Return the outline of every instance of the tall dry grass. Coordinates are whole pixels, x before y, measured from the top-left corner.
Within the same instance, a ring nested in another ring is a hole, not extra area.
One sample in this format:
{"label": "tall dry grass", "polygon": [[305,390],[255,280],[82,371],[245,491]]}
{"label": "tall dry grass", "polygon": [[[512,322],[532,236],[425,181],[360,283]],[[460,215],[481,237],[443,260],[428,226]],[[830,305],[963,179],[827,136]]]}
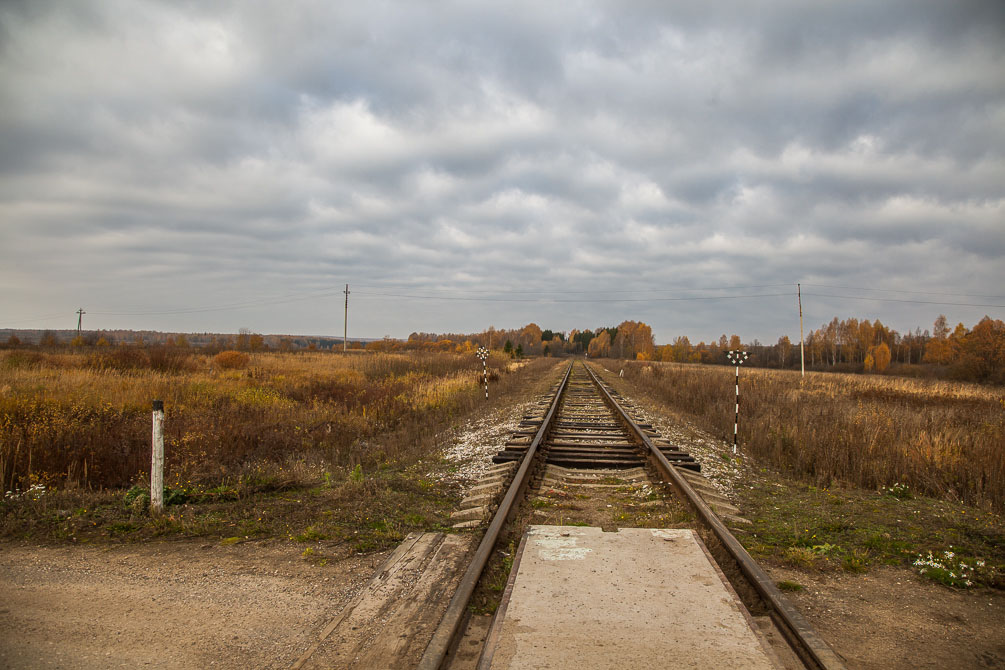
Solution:
{"label": "tall dry grass", "polygon": [[[245,369],[228,369],[204,354],[135,350],[112,353],[46,354],[13,350],[0,354],[0,486],[5,490],[25,490],[29,485],[113,487],[127,485],[149,473],[151,399],[163,399],[166,407],[166,482],[170,485],[219,482],[246,472],[251,464],[265,462],[280,464],[312,459],[337,467],[368,466],[406,457],[415,443],[406,436],[438,430],[444,422],[485,402],[479,388],[481,367],[473,357],[438,353],[386,353],[343,356],[329,353],[253,353]],[[502,358],[490,368],[503,387],[511,383]],[[406,438],[383,439],[391,431],[405,432]]]}
{"label": "tall dry grass", "polygon": [[[999,511],[1005,510],[1005,389],[964,383],[828,373],[808,373],[804,381],[798,372],[740,368],[740,441],[744,450],[802,478],[825,486],[840,481],[871,489],[903,482],[919,493],[952,498]],[[731,439],[734,417],[734,368],[665,363],[619,363],[628,381],[693,419],[702,427]]]}

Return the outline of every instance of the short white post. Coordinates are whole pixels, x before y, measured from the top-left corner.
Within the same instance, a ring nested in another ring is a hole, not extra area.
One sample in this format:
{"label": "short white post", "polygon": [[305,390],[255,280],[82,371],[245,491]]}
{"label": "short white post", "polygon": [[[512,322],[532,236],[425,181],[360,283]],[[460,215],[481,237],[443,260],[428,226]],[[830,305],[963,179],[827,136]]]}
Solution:
{"label": "short white post", "polygon": [[164,489],[163,484],[164,450],[163,428],[164,424],[164,403],[160,400],[154,400],[152,404],[152,442],[150,506],[151,512],[159,514],[163,511],[163,497]]}

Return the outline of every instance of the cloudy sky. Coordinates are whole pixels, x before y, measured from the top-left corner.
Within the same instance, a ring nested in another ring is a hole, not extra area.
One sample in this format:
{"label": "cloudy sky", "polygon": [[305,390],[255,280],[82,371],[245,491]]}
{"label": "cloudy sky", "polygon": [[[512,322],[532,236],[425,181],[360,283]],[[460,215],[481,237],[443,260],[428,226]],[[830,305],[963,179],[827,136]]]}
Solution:
{"label": "cloudy sky", "polygon": [[958,0],[720,2],[709,8],[691,2],[200,2],[7,0],[0,5],[0,328],[74,328],[77,307],[85,308],[84,327],[340,335],[344,284],[350,283],[349,337],[407,336],[411,331],[470,331],[529,323],[562,330],[641,320],[652,325],[659,343],[684,333],[694,341],[736,332],[747,341],[799,334],[794,285],[801,281],[808,329],[838,316],[881,319],[895,328],[929,327],[938,313],[971,326],[984,315],[1005,317],[1005,3]]}

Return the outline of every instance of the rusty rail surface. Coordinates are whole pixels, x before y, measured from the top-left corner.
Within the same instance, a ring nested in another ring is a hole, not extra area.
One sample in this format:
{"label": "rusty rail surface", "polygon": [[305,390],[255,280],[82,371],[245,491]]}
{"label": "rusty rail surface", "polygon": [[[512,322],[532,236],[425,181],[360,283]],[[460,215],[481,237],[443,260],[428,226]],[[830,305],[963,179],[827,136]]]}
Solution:
{"label": "rusty rail surface", "polygon": [[604,384],[588,365],[584,365],[608,403],[645,447],[651,460],[668,481],[681,493],[696,512],[702,523],[710,529],[769,607],[773,618],[797,655],[811,667],[823,670],[845,670],[846,666],[840,658],[816,632],[808,621],[788,602],[772,580],[701,497],[694,490],[644,432],[614,398]]}

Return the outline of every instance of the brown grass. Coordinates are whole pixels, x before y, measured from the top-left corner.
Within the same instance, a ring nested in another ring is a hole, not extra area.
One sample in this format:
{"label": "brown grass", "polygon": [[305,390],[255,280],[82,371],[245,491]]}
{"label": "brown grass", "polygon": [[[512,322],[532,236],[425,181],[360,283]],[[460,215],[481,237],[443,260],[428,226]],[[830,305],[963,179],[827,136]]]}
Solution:
{"label": "brown grass", "polygon": [[[0,356],[0,491],[25,490],[33,484],[62,487],[123,487],[147,477],[149,467],[151,399],[162,399],[166,408],[166,485],[174,487],[208,486],[255,475],[264,465],[294,470],[303,462],[321,466],[317,470],[375,466],[418,458],[411,436],[428,436],[456,416],[484,402],[479,389],[481,367],[472,356],[427,353],[338,355],[329,353],[252,353],[246,369],[223,369],[208,355],[170,350],[123,347],[110,352],[44,354],[14,350]],[[489,360],[501,386],[516,384],[505,368],[507,359]],[[382,439],[391,430],[399,437]]]}
{"label": "brown grass", "polygon": [[[751,369],[740,369],[740,443],[743,450],[805,480],[822,486],[843,482],[871,489],[903,483],[917,493],[949,498],[1001,512],[1005,507],[1005,389],[962,383],[829,373],[808,373],[804,381],[798,372]],[[731,440],[734,420],[734,368],[666,363],[616,362],[611,369],[624,368],[624,378],[711,431]]]}

